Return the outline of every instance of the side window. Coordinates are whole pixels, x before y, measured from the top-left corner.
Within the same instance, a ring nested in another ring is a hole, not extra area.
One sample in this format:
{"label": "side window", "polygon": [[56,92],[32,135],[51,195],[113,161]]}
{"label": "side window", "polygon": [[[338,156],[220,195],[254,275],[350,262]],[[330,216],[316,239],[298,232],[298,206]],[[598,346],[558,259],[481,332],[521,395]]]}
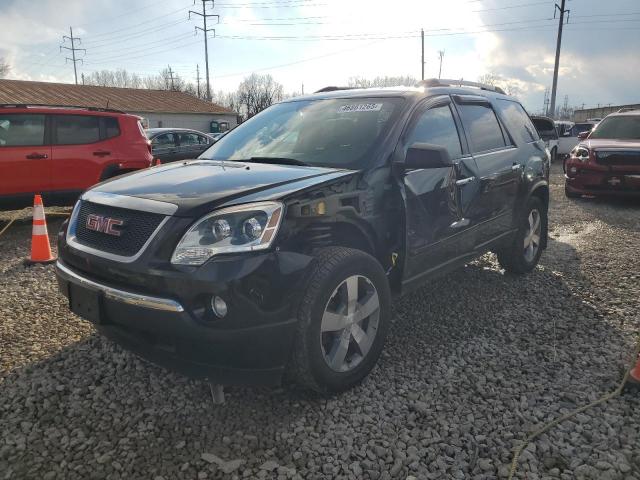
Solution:
{"label": "side window", "polygon": [[507,124],[507,127],[512,134],[517,136],[526,143],[534,142],[540,139],[536,128],[525,110],[518,102],[500,99],[496,103],[497,107]]}
{"label": "side window", "polygon": [[45,121],[45,115],[28,114],[4,115],[0,115],[0,147],[21,146],[40,146],[44,144]]}
{"label": "side window", "polygon": [[196,134],[190,133],[180,133],[179,136],[180,145],[183,146],[190,146],[197,145],[199,144],[198,137]]}
{"label": "side window", "polygon": [[406,144],[408,148],[414,143],[429,143],[446,147],[452,159],[458,158],[462,156],[462,152],[460,140],[457,128],[449,105],[445,105],[429,109],[422,113],[420,117],[407,137]]}
{"label": "side window", "polygon": [[482,104],[461,104],[459,107],[464,127],[469,137],[473,153],[485,152],[491,150],[503,148],[506,146],[502,131],[494,111],[490,106]]}
{"label": "side window", "polygon": [[208,138],[204,136],[200,135],[197,135],[198,143],[198,144],[203,145],[207,145],[210,143]]}
{"label": "side window", "polygon": [[69,145],[86,144],[96,142],[100,140],[99,117],[86,115],[54,115],[54,121],[55,126],[54,133],[54,137],[58,145]]}
{"label": "side window", "polygon": [[168,147],[175,146],[174,138],[172,133],[162,134],[154,137],[152,141],[152,145],[162,147]]}
{"label": "side window", "polygon": [[105,139],[113,138],[120,135],[120,130],[119,126],[118,119],[114,117],[103,117],[104,126],[105,134]]}

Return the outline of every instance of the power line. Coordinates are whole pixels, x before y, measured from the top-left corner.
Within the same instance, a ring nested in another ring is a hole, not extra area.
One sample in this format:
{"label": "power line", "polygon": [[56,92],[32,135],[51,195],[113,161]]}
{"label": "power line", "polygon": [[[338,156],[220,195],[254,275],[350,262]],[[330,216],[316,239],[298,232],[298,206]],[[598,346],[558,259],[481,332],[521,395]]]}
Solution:
{"label": "power line", "polygon": [[208,32],[212,30],[215,38],[215,29],[211,29],[207,28],[207,19],[210,17],[215,17],[219,22],[219,15],[215,14],[206,14],[206,4],[210,1],[213,9],[214,5],[214,0],[202,0],[202,13],[200,13],[189,9],[189,19],[192,13],[201,17],[203,21],[203,27],[196,26],[196,34],[198,30],[203,32],[204,39],[205,53],[206,82],[206,97],[207,101],[211,101],[210,75],[209,70],[208,39]]}
{"label": "power line", "polygon": [[151,33],[154,33],[160,31],[165,31],[171,27],[186,23],[187,19],[180,19],[144,29],[133,33],[122,35],[118,35],[117,38],[89,42],[85,42],[85,45],[90,46],[92,50],[106,46],[110,46],[116,44],[120,44],[124,41],[140,37],[145,37]]}
{"label": "power line", "polygon": [[135,29],[143,25],[149,24],[154,22],[158,20],[175,14],[179,12],[183,12],[189,7],[181,7],[181,8],[156,17],[153,17],[141,22],[138,22],[134,25],[132,25],[113,30],[106,31],[101,33],[93,34],[92,38],[101,37],[108,36],[106,37],[114,36],[114,34],[122,32],[128,30]]}
{"label": "power line", "polygon": [[[76,59],[76,51],[84,51],[86,54],[86,49],[82,48],[75,48],[75,42],[81,43],[81,39],[73,36],[73,31],[71,26],[70,29],[70,36],[63,35],[63,45],[60,45],[60,53],[63,49],[71,51],[72,55],[72,58],[65,57],[65,61],[73,61],[75,82],[76,86],[78,84],[77,71],[77,67],[76,65],[78,61],[83,62],[83,59],[81,58]],[[64,46],[64,42],[69,39],[71,43],[71,47]]]}

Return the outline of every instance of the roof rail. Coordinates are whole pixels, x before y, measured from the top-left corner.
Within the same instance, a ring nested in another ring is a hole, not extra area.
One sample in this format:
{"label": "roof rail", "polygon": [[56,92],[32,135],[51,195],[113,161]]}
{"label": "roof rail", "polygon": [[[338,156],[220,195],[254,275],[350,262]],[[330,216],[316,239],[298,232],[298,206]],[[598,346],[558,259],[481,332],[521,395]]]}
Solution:
{"label": "roof rail", "polygon": [[424,80],[418,82],[416,86],[421,87],[428,87],[451,86],[464,86],[478,88],[482,90],[491,91],[501,94],[506,94],[504,90],[500,87],[481,83],[477,82],[466,81],[461,79],[457,80],[453,79],[439,79],[433,78]]}
{"label": "roof rail", "polygon": [[328,86],[318,90],[313,93],[320,93],[336,91],[344,90],[348,90],[356,88],[357,87],[348,87]]}
{"label": "roof rail", "polygon": [[84,109],[90,111],[104,112],[119,113],[127,113],[120,110],[115,109],[98,107],[92,106],[68,105],[44,104],[31,103],[25,104],[19,104],[15,103],[13,104],[0,104],[0,108],[51,108]]}
{"label": "roof rail", "polygon": [[617,109],[617,113],[621,113],[633,111],[640,110],[640,108],[636,107],[623,107],[618,110]]}

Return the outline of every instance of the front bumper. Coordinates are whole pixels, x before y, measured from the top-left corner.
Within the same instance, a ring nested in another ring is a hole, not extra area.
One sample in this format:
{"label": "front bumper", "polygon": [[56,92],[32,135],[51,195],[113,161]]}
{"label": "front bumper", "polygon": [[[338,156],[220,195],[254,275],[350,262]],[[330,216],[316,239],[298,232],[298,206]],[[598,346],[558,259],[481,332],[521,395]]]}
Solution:
{"label": "front bumper", "polygon": [[640,169],[625,169],[618,167],[613,168],[597,165],[583,164],[578,161],[568,160],[566,167],[565,181],[567,191],[574,194],[591,195],[624,196],[640,196]]}
{"label": "front bumper", "polygon": [[[77,267],[78,259],[69,253],[69,247],[64,244],[63,253],[67,252],[70,262],[62,256],[55,266],[61,292],[68,298],[71,310],[92,322],[101,333],[142,357],[156,364],[195,378],[205,378],[213,382],[227,384],[275,385],[279,383],[288,361],[296,329],[295,306],[289,295],[296,295],[293,285],[299,285],[308,263],[299,262],[293,275],[283,275],[274,285],[292,289],[275,302],[262,291],[259,303],[242,286],[249,285],[253,295],[257,287],[252,277],[273,276],[273,263],[280,264],[273,253],[263,254],[261,262],[248,262],[252,269],[240,257],[236,262],[238,275],[224,283],[194,279],[194,272],[173,272],[172,277],[148,273],[146,289],[105,280],[107,270],[95,264],[95,272]],[[223,319],[217,318],[193,299],[208,298],[216,294],[222,295],[229,305],[229,314]],[[93,306],[93,311],[82,306],[86,297]],[[170,287],[182,283],[183,289]],[[187,289],[193,296],[183,295]]]}

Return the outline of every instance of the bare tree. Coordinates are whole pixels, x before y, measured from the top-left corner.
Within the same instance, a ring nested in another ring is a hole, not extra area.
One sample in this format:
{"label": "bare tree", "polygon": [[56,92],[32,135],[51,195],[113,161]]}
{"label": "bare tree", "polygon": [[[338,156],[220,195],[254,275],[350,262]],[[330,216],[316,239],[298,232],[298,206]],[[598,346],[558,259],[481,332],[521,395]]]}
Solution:
{"label": "bare tree", "polygon": [[237,91],[238,111],[242,110],[246,113],[246,117],[250,118],[271,105],[283,99],[283,86],[273,79],[272,75],[259,75],[254,73],[241,82]]}
{"label": "bare tree", "polygon": [[221,91],[214,94],[213,98],[213,102],[219,105],[227,108],[235,112],[239,112],[241,108],[239,97],[237,92],[223,92]]}
{"label": "bare tree", "polygon": [[4,60],[4,58],[0,58],[0,78],[4,78],[8,73],[10,70],[10,66]]}
{"label": "bare tree", "polygon": [[379,76],[372,79],[368,79],[361,77],[351,77],[348,81],[348,87],[363,88],[405,86],[415,86],[418,80],[410,76],[385,76],[383,77]]}
{"label": "bare tree", "polygon": [[85,84],[111,87],[134,88],[139,88],[142,84],[142,79],[138,74],[130,73],[124,69],[119,69],[114,71],[110,70],[105,70],[95,71],[85,77]]}
{"label": "bare tree", "polygon": [[481,83],[502,88],[506,94],[516,96],[522,93],[522,89],[520,87],[516,82],[511,79],[508,79],[500,75],[491,72],[482,75],[478,77],[478,82]]}
{"label": "bare tree", "polygon": [[[168,69],[163,69],[156,75],[148,75],[143,77],[135,73],[131,73],[124,69],[108,70],[95,71],[85,77],[85,84],[112,87],[149,89],[182,91],[197,97],[197,90],[193,83],[186,81],[176,73],[170,75]],[[170,80],[173,75],[173,81]]]}

